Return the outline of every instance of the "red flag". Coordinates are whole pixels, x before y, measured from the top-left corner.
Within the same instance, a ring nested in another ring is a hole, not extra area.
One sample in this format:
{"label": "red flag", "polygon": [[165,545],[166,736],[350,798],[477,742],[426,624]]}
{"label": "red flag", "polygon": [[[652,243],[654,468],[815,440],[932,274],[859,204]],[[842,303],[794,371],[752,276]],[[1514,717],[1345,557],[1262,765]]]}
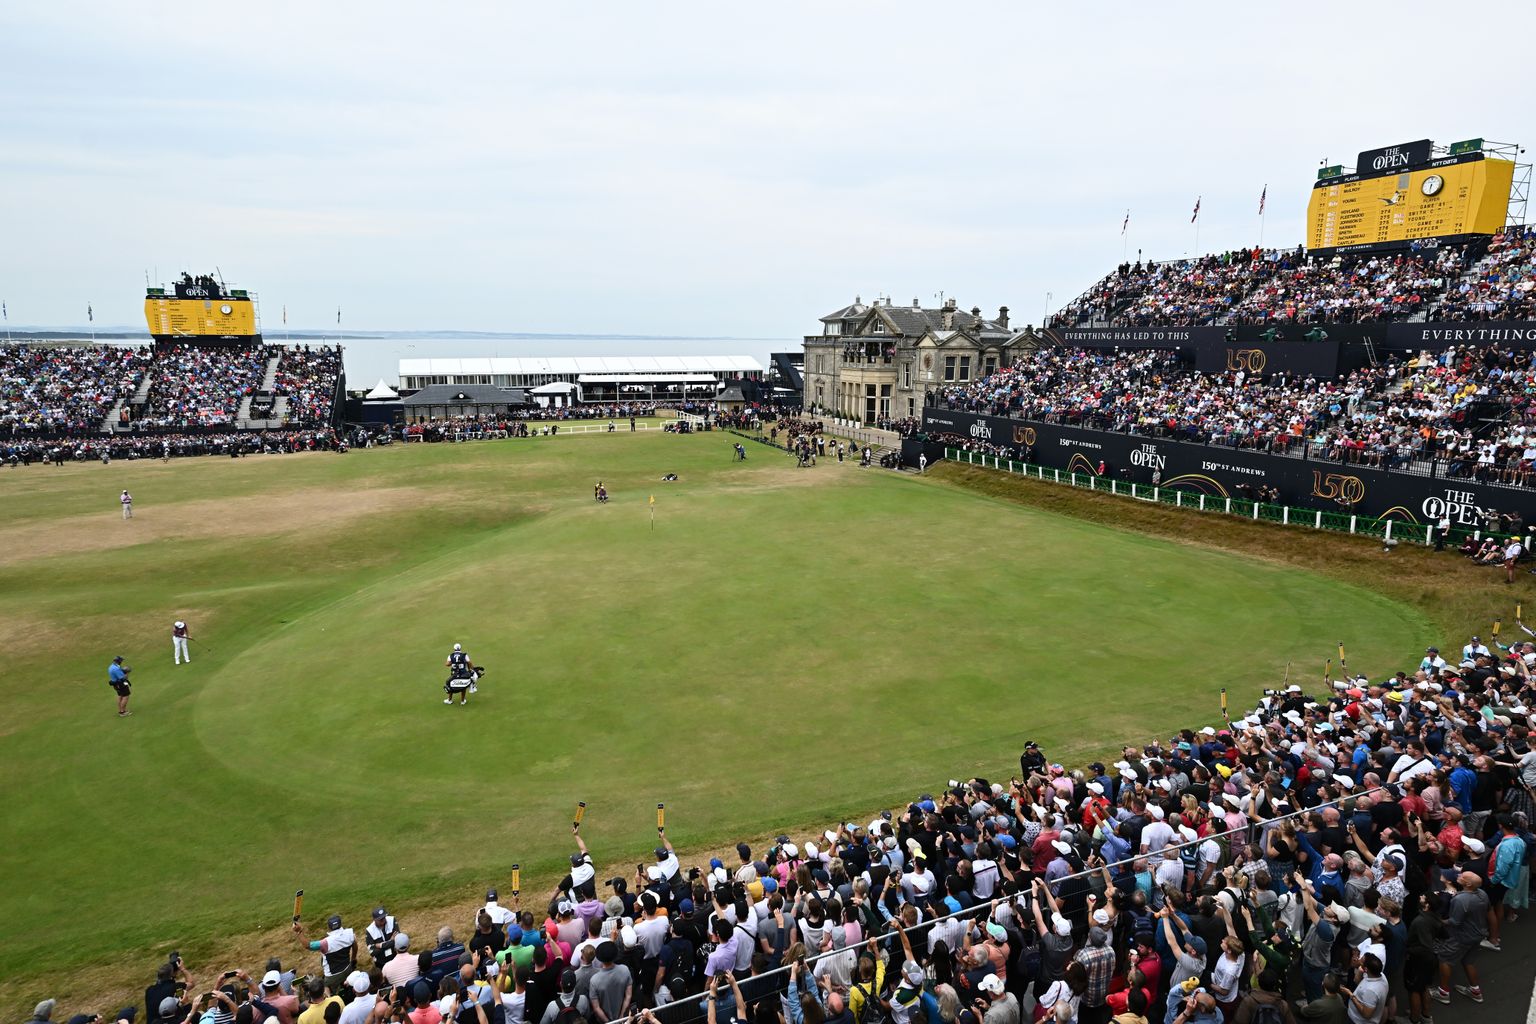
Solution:
{"label": "red flag", "polygon": [[1259,213],[1261,216],[1264,214],[1267,195],[1267,183],[1262,190],[1259,206]]}
{"label": "red flag", "polygon": [[1194,207],[1191,219],[1191,224],[1197,221],[1200,212],[1201,204],[1201,198],[1197,196],[1197,201]]}

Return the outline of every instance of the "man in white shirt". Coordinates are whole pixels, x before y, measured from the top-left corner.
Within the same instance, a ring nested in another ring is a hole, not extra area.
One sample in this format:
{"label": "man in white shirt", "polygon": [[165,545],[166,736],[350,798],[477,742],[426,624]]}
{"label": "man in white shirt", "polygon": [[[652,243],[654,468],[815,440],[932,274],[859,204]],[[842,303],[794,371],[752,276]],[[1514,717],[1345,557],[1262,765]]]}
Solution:
{"label": "man in white shirt", "polygon": [[1143,828],[1141,853],[1148,855],[1157,855],[1173,840],[1174,828],[1162,819],[1163,812],[1160,806],[1148,803],[1148,811],[1155,819]]}
{"label": "man in white shirt", "polygon": [[1491,656],[1491,652],[1480,640],[1479,636],[1473,636],[1468,644],[1463,646],[1462,655],[1463,661],[1474,661],[1477,656]]}
{"label": "man in white shirt", "polygon": [[[486,892],[486,902],[482,910],[490,916],[493,927],[499,927],[504,928],[516,920],[515,912],[498,904],[498,893],[494,888]],[[478,913],[475,920],[478,921]]]}
{"label": "man in white shirt", "polygon": [[361,971],[354,971],[347,979],[347,984],[356,995],[352,1002],[342,1009],[339,1024],[365,1024],[370,1018],[378,997],[369,991],[370,985],[368,974]]}
{"label": "man in white shirt", "polygon": [[649,960],[657,960],[667,940],[669,931],[669,918],[658,913],[659,899],[653,892],[647,891],[641,894],[640,906],[643,917],[633,925],[633,929],[641,945],[644,959]]}

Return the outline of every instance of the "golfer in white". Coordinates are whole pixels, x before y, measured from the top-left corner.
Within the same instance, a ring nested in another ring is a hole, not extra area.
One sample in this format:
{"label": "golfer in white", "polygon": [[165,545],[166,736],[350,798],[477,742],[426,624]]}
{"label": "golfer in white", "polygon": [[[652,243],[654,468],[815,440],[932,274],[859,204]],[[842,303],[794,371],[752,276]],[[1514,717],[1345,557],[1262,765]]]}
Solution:
{"label": "golfer in white", "polygon": [[173,626],[173,652],[176,665],[182,664],[183,659],[190,664],[189,639],[189,632],[185,621],[177,620]]}
{"label": "golfer in white", "polygon": [[128,490],[121,491],[120,500],[122,508],[122,516],[125,520],[133,518],[132,505],[132,498]]}

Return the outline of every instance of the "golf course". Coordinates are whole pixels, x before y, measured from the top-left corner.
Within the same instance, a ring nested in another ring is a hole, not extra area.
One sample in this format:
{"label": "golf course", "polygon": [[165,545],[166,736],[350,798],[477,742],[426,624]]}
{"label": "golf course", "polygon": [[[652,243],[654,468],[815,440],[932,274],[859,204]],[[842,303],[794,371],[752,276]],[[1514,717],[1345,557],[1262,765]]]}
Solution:
{"label": "golf course", "polygon": [[[943,479],[823,461],[805,470],[774,448],[748,442],[746,462],[731,460],[732,435],[644,432],[393,447],[349,453],[121,462],[0,470],[0,698],[0,784],[7,795],[0,842],[0,969],[15,997],[33,980],[106,960],[143,974],[171,948],[215,950],[225,938],[287,924],[294,890],[304,888],[306,918],[340,911],[360,928],[371,905],[438,905],[507,881],[515,861],[537,905],[566,863],[575,802],[588,802],[582,833],[600,867],[630,873],[654,844],[656,803],[665,801],[672,842],[692,851],[893,807],[956,776],[1009,777],[1026,738],[1068,764],[1181,726],[1217,723],[1223,686],[1244,709],[1295,660],[1315,684],[1328,643],[1348,623],[1350,664],[1374,673],[1405,667],[1439,634],[1419,608],[1302,568],[1033,509]],[[444,657],[456,641],[488,672],[468,707],[443,705]],[[132,717],[118,719],[106,668],[115,654],[132,666]],[[192,664],[172,666],[171,623],[190,623]],[[136,516],[122,520],[117,493],[132,490]],[[413,933],[464,922],[414,919]],[[613,500],[592,500],[599,479]]]}

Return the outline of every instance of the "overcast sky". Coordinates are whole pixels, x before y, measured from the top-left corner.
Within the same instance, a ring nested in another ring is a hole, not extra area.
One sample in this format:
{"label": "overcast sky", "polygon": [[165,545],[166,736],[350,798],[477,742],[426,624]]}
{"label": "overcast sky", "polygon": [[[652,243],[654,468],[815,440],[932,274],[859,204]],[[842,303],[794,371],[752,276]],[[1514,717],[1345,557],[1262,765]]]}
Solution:
{"label": "overcast sky", "polygon": [[1319,161],[1352,163],[1358,150],[1421,138],[1531,141],[1527,73],[1514,63],[1457,57],[1454,44],[1530,23],[1526,4],[1336,3],[1322,9],[1276,4],[844,3],[309,3],[103,5],[53,1],[0,6],[0,289],[12,324],[77,325],[93,303],[98,323],[142,325],[143,275],[220,267],[227,281],[260,293],[265,326],[332,327],[340,305],[348,329],[540,331],[795,337],[856,294],[930,303],[938,292],[1028,321],[1077,294],[1121,259],[1121,222],[1130,209],[1129,251],[1163,259],[1195,251],[1191,208],[1203,196],[1199,244],[1205,252],[1257,241],[1259,191],[1269,185],[1265,243],[1294,245]]}

